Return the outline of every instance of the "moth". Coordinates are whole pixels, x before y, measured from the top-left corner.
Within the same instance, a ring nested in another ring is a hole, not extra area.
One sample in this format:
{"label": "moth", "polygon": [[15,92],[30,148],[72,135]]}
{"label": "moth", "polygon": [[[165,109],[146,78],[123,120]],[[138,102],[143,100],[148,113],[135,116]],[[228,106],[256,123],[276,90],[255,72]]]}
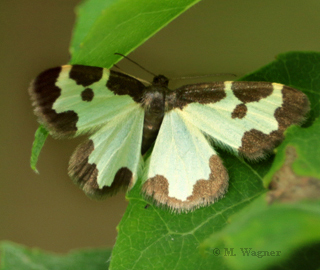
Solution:
{"label": "moth", "polygon": [[[131,76],[104,68],[80,65],[65,65],[44,71],[31,84],[29,91],[39,122],[44,125],[54,138],[70,138],[89,133],[89,138],[77,148],[71,157],[69,165],[69,174],[75,183],[91,198],[100,199],[114,194],[122,189],[131,189],[139,176],[143,179],[142,192],[147,197],[151,197],[158,204],[165,205],[177,212],[184,212],[211,204],[224,196],[228,188],[228,173],[222,161],[207,139],[208,135],[219,146],[227,148],[235,154],[251,160],[258,160],[263,158],[275,148],[283,140],[285,130],[292,124],[301,124],[309,110],[309,101],[305,94],[295,89],[278,83],[260,82],[226,81],[185,85],[174,90],[168,88],[168,80],[164,75],[155,76],[151,85],[146,85]],[[144,165],[142,156],[153,149]]]}

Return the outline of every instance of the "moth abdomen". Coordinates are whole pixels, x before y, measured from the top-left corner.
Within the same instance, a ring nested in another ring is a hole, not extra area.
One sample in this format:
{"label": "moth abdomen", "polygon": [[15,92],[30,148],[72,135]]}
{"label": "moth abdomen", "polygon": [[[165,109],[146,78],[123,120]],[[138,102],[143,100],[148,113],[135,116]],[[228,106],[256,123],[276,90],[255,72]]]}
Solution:
{"label": "moth abdomen", "polygon": [[141,153],[144,154],[150,147],[154,142],[157,136],[164,116],[165,106],[165,92],[157,89],[157,87],[151,86],[145,93],[143,97],[143,101],[142,106],[144,107],[145,111],[143,130],[142,144],[141,149]]}
{"label": "moth abdomen", "polygon": [[157,114],[156,115],[151,113],[145,112],[145,115],[143,127],[143,135],[142,140],[141,153],[142,155],[146,153],[148,149],[149,149],[156,139],[162,122],[163,120],[164,114],[161,115]]}

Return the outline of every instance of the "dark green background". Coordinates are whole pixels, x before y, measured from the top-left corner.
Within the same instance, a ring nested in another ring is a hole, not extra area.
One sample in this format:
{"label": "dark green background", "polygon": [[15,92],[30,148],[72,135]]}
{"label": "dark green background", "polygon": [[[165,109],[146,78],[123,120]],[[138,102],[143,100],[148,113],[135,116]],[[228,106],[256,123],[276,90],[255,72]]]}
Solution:
{"label": "dark green background", "polygon": [[[0,149],[0,240],[7,239],[33,247],[34,246],[53,251],[64,252],[72,248],[94,246],[113,245],[116,237],[116,227],[124,212],[127,204],[122,194],[99,203],[90,200],[77,188],[73,185],[67,174],[68,159],[76,146],[82,139],[58,141],[49,138],[41,154],[38,169],[41,175],[36,175],[29,167],[30,150],[37,125],[36,119],[33,115],[27,91],[28,84],[38,73],[47,68],[67,63],[69,59],[68,47],[74,20],[74,6],[80,1],[68,0],[1,0],[0,5],[0,82],[1,86],[0,113],[1,144]],[[155,73],[162,73],[169,77],[210,74],[223,72],[234,73],[239,77],[268,63],[279,53],[295,50],[320,51],[320,16],[320,2],[316,0],[297,1],[283,0],[274,0],[263,2],[253,0],[247,1],[231,0],[227,1],[203,0],[178,18],[131,54],[130,57]],[[120,65],[125,72],[150,80],[150,76],[124,60]],[[173,87],[194,81],[174,82]],[[233,79],[230,77],[214,78],[214,80]]]}

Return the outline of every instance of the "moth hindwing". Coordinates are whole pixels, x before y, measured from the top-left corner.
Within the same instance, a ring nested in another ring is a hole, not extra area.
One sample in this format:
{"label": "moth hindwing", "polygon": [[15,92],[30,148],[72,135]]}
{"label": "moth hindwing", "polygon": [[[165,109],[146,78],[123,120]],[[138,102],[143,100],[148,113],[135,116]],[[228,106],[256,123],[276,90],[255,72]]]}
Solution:
{"label": "moth hindwing", "polygon": [[[291,125],[301,123],[309,110],[309,101],[302,92],[282,84],[265,82],[223,82],[203,83],[183,86],[173,91],[168,88],[168,79],[162,75],[156,76],[151,85],[146,86],[136,79],[121,73],[102,68],[78,65],[68,65],[43,71],[31,84],[29,90],[38,119],[49,131],[56,138],[74,137],[83,134],[89,134],[89,138],[77,148],[71,158],[69,166],[69,174],[75,183],[83,189],[88,196],[97,199],[112,195],[121,189],[130,189],[135,183],[139,174],[143,179],[142,193],[147,197],[153,198],[156,203],[165,205],[177,212],[187,211],[213,203],[224,196],[228,188],[228,174],[216,151],[211,147],[204,134],[210,135],[217,144],[251,160],[260,159],[273,150],[283,139],[285,130]],[[142,156],[154,145],[153,149],[145,165],[144,175],[140,173],[143,164]]]}

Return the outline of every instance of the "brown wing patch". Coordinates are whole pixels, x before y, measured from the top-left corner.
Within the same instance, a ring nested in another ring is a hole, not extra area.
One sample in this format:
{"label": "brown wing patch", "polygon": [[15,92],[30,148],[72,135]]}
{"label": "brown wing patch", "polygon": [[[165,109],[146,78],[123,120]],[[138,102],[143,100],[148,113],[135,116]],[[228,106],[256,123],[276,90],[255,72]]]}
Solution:
{"label": "brown wing patch", "polygon": [[172,92],[166,97],[168,110],[176,108],[180,108],[181,109],[185,106],[191,103],[196,102],[203,104],[213,103],[218,102],[226,97],[224,82],[214,82],[212,83],[203,83],[188,85],[183,86],[179,88]]}
{"label": "brown wing patch", "polygon": [[52,109],[54,103],[59,97],[61,93],[61,89],[55,85],[56,82],[62,69],[61,67],[57,67],[45,71],[40,74],[31,84],[29,88],[29,93],[33,102],[33,106],[35,107],[35,114],[38,116],[40,123],[44,125],[50,132],[53,136],[58,137],[68,137],[72,136],[76,133],[77,129],[76,124],[78,120],[78,115],[73,111],[68,111],[61,113],[56,113],[56,111]]}
{"label": "brown wing patch", "polygon": [[295,89],[285,86],[284,85],[282,91],[283,97],[283,101],[282,106],[276,109],[274,116],[278,122],[278,129],[273,131],[269,134],[265,134],[260,131],[255,129],[245,132],[242,141],[242,145],[239,149],[239,152],[249,159],[257,159],[262,158],[265,154],[270,153],[273,149],[279,145],[284,138],[284,131],[291,125],[295,124],[299,124],[305,119],[305,115],[309,112],[310,108],[309,101],[305,94]]}
{"label": "brown wing patch", "polygon": [[148,197],[152,197],[158,204],[166,205],[172,209],[178,212],[186,212],[199,207],[208,205],[213,203],[222,197],[226,193],[228,186],[228,175],[226,170],[222,163],[221,159],[216,155],[212,155],[209,161],[209,164],[211,172],[208,179],[199,179],[193,187],[192,195],[189,196],[186,201],[184,201],[168,196],[169,192],[169,185],[168,181],[165,177],[161,175],[157,175],[154,177],[147,180],[144,184],[142,190]]}
{"label": "brown wing patch", "polygon": [[282,90],[283,98],[283,103],[281,107],[277,109],[275,113],[275,117],[279,124],[279,130],[284,131],[288,127],[293,124],[301,124],[305,118],[305,115],[309,112],[310,108],[310,102],[305,94],[295,89],[290,87],[284,86]]}
{"label": "brown wing patch", "polygon": [[241,119],[246,116],[247,110],[247,108],[245,104],[238,104],[234,110],[233,111],[231,115],[232,119],[237,118]]}
{"label": "brown wing patch", "polygon": [[231,88],[234,94],[241,102],[246,103],[250,102],[259,101],[260,99],[265,98],[269,96],[273,93],[273,87],[272,83],[266,82],[242,82],[238,81],[240,82],[233,82]]}
{"label": "brown wing patch", "polygon": [[132,173],[129,169],[124,167],[119,169],[115,176],[111,186],[110,187],[106,186],[100,189],[97,182],[98,173],[98,169],[96,168],[96,164],[90,164],[88,161],[90,155],[94,149],[94,145],[92,139],[86,142],[79,145],[73,154],[70,160],[69,167],[69,174],[75,184],[79,186],[85,193],[88,197],[99,200],[111,196],[115,194],[121,190],[125,190],[132,185]]}
{"label": "brown wing patch", "polygon": [[189,201],[198,202],[195,204],[206,205],[214,202],[225,194],[228,187],[228,174],[225,168],[222,163],[222,161],[216,154],[210,157],[209,164],[211,172],[208,180],[198,180],[193,189],[193,193],[188,199]]}
{"label": "brown wing patch", "polygon": [[145,89],[146,88],[141,82],[134,78],[122,73],[113,71],[111,70],[110,72],[110,76],[107,82],[107,88],[112,91],[117,95],[128,95],[132,97],[135,102],[141,102],[142,96]]}
{"label": "brown wing patch", "polygon": [[94,94],[93,90],[91,88],[88,88],[84,89],[81,93],[81,97],[83,101],[87,101],[89,102],[93,100]]}
{"label": "brown wing patch", "polygon": [[81,85],[85,87],[97,82],[102,78],[103,72],[103,68],[99,67],[86,66],[80,65],[73,65],[68,76],[72,79],[79,85]]}
{"label": "brown wing patch", "polygon": [[239,152],[249,159],[258,159],[264,156],[265,156],[265,154],[270,152],[276,147],[280,144],[284,137],[282,132],[278,131],[274,131],[269,134],[265,134],[258,130],[254,129],[253,128],[252,130],[245,132],[242,139],[242,145],[239,149]]}

